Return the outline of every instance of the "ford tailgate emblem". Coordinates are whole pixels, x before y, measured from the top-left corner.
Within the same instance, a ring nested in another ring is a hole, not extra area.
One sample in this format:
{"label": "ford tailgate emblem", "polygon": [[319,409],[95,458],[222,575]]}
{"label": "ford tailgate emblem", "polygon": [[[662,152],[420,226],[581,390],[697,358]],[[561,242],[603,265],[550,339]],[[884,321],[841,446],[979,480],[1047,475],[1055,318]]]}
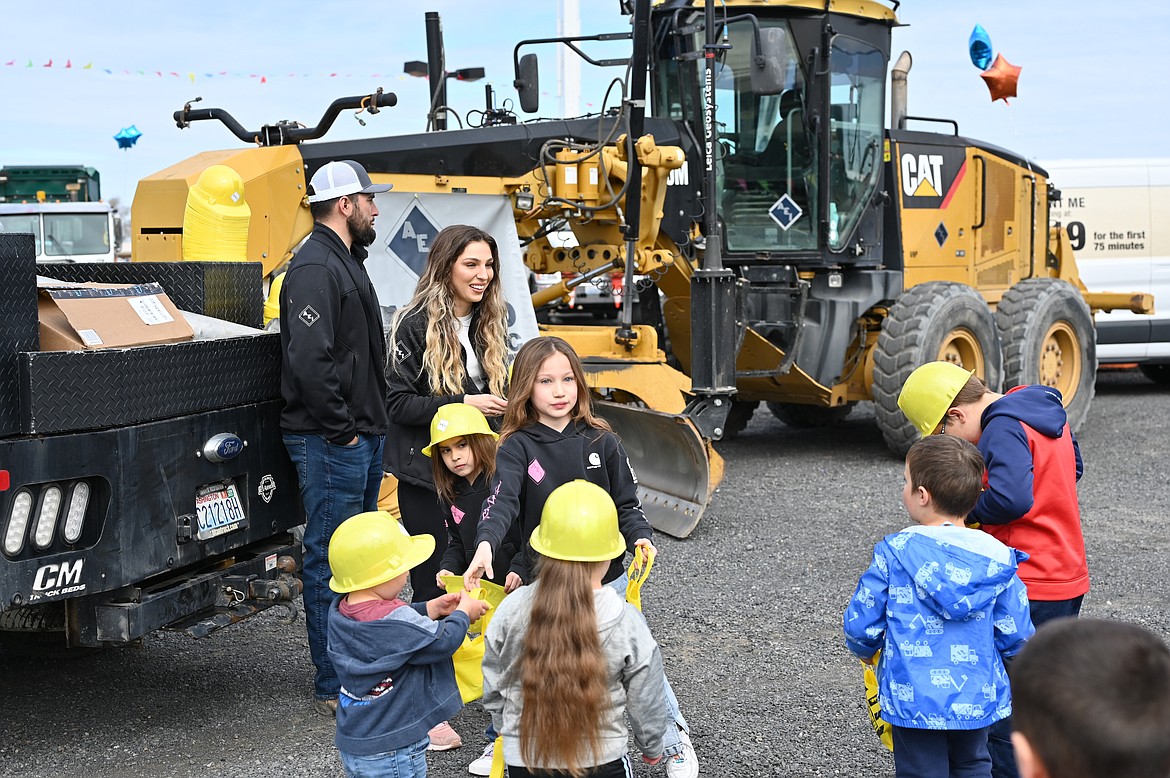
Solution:
{"label": "ford tailgate emblem", "polygon": [[208,461],[219,463],[233,459],[242,452],[246,444],[241,438],[232,433],[220,433],[213,436],[203,445],[202,454]]}

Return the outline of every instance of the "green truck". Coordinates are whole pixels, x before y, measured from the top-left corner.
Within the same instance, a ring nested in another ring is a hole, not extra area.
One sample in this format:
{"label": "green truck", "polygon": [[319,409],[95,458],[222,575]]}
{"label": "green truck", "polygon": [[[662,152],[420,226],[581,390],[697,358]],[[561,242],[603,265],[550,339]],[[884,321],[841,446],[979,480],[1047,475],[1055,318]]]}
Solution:
{"label": "green truck", "polygon": [[100,188],[100,176],[96,168],[74,165],[57,165],[53,166],[0,166],[0,203],[24,203],[97,202],[101,201]]}
{"label": "green truck", "polygon": [[109,205],[101,200],[99,172],[89,166],[0,166],[0,233],[31,233],[34,237],[37,262],[111,262],[116,260],[121,237],[121,220]]}

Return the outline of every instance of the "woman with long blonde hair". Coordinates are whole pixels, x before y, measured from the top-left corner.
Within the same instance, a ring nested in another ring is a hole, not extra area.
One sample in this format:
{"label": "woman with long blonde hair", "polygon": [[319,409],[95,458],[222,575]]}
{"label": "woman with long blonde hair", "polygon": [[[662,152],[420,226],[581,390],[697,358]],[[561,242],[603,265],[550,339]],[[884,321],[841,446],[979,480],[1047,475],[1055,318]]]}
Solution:
{"label": "woman with long blonde hair", "polygon": [[660,652],[640,613],[601,581],[613,558],[622,556],[626,549],[613,500],[598,486],[579,479],[556,488],[546,501],[541,521],[530,540],[539,557],[539,580],[504,599],[489,625],[485,639],[483,703],[503,741],[504,758],[510,778],[558,776],[574,778],[625,778],[630,775],[624,714],[628,713],[636,744],[647,764],[656,764],[663,758],[663,733],[667,720]]}
{"label": "woman with long blonde hair", "polygon": [[399,479],[398,497],[404,527],[413,535],[430,534],[437,540],[434,556],[411,571],[411,584],[415,600],[426,600],[442,594],[434,581],[448,538],[436,491],[431,462],[421,451],[429,444],[429,424],[441,406],[461,401],[498,420],[504,411],[508,361],[506,305],[497,271],[499,255],[494,237],[477,227],[455,224],[440,231],[431,242],[427,264],[410,302],[397,312],[392,325],[387,373],[388,383],[387,405],[390,423],[384,459],[385,468]]}

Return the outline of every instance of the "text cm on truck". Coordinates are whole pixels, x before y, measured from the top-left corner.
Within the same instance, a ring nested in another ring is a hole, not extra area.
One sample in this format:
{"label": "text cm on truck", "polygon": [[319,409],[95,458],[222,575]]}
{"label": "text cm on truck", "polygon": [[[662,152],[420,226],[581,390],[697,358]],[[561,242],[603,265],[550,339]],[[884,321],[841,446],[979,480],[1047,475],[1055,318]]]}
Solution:
{"label": "text cm on truck", "polygon": [[[287,260],[312,223],[302,201],[306,181],[325,161],[350,157],[395,189],[378,197],[380,237],[368,266],[402,268],[399,284],[378,286],[383,302],[401,301],[418,273],[417,235],[480,214],[503,246],[502,270],[518,259],[533,273],[624,274],[621,312],[614,323],[540,328],[568,339],[584,358],[590,382],[631,454],[652,525],[683,537],[696,525],[719,474],[709,442],[742,427],[760,402],[788,424],[819,427],[841,420],[859,401],[874,400],[882,433],[892,451],[903,453],[917,434],[895,405],[901,384],[918,364],[941,358],[974,370],[994,389],[1039,382],[1060,388],[1075,428],[1088,414],[1096,367],[1093,309],[1151,309],[1149,295],[1090,293],[1082,286],[1067,237],[1049,226],[1055,193],[1044,169],[1008,150],[961,136],[953,121],[909,114],[907,94],[908,53],[893,66],[890,128],[885,126],[891,38],[898,3],[804,0],[640,0],[620,3],[633,25],[610,35],[520,41],[513,53],[521,111],[539,113],[539,47],[564,44],[581,55],[592,40],[631,40],[629,58],[588,61],[618,68],[615,108],[585,119],[533,119],[491,109],[479,128],[303,145],[278,124],[247,132],[222,110],[185,108],[174,116],[180,125],[220,118],[249,148],[201,154],[141,181],[134,205],[134,254],[154,258],[179,251],[185,191],[211,163],[232,167],[255,193],[247,255],[274,270]],[[532,295],[537,306],[569,294],[563,286]],[[553,246],[548,237],[567,228],[576,240]],[[430,53],[435,72],[443,73],[442,47]],[[505,288],[520,314],[519,295]]]}

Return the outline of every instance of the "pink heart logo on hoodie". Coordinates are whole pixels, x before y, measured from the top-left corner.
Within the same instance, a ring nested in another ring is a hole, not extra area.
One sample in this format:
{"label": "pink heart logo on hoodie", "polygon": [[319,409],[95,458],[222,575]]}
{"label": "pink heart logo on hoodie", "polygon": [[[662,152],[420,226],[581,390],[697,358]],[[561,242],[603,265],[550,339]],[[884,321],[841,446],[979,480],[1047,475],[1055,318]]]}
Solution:
{"label": "pink heart logo on hoodie", "polygon": [[458,526],[465,516],[465,512],[456,506],[453,505],[451,508],[451,514],[454,521]]}
{"label": "pink heart logo on hoodie", "polygon": [[546,475],[545,471],[538,461],[534,458],[528,467],[527,471],[529,475],[535,483],[540,483]]}

